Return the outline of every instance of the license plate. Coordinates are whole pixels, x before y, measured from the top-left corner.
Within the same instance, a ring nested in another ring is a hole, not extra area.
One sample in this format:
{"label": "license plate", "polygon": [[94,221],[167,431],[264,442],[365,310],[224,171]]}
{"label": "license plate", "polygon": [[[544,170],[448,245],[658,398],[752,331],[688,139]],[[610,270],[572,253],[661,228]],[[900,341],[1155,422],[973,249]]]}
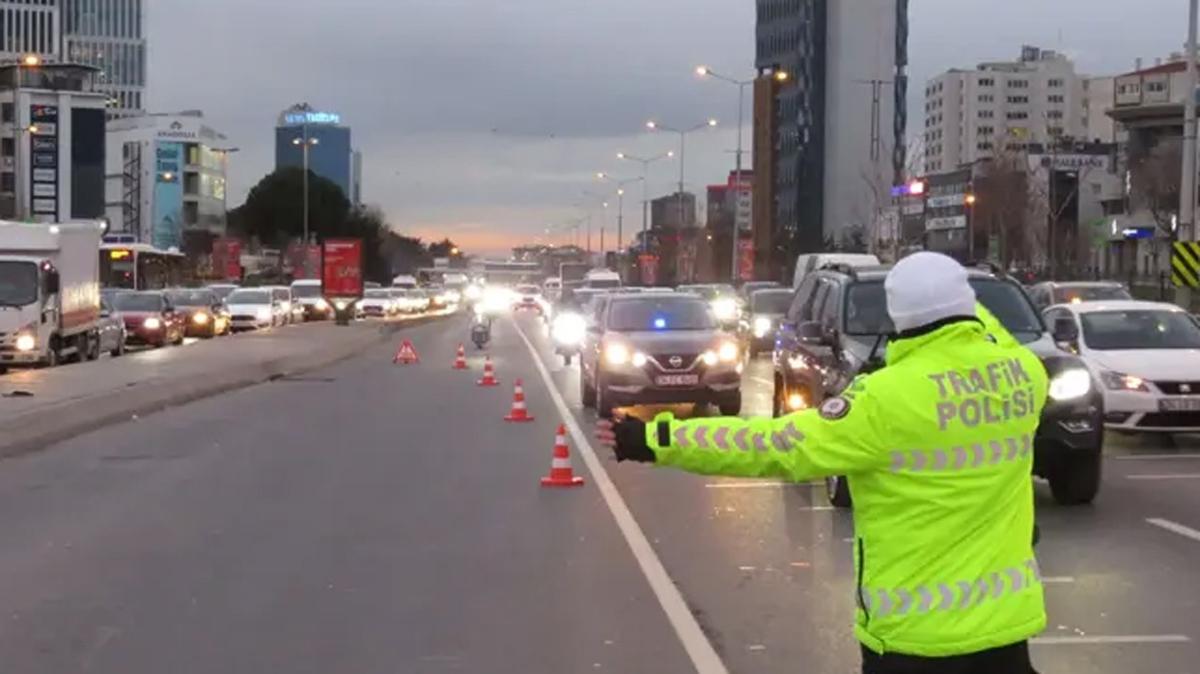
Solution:
{"label": "license plate", "polygon": [[699,384],[699,375],[695,374],[679,374],[677,375],[660,375],[655,377],[655,382],[657,386],[693,386]]}
{"label": "license plate", "polygon": [[1168,398],[1159,400],[1159,410],[1165,412],[1188,411],[1200,411],[1200,398]]}

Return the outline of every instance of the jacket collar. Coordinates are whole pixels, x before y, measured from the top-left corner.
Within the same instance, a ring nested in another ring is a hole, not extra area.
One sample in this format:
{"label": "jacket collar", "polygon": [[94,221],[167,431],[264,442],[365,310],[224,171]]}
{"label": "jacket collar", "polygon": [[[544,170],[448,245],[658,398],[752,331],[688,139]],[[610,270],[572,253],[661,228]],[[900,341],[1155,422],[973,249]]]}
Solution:
{"label": "jacket collar", "polygon": [[947,318],[919,328],[903,332],[888,344],[885,363],[890,366],[902,360],[920,348],[930,344],[952,340],[962,340],[983,337],[985,333],[984,326],[977,318],[964,316]]}

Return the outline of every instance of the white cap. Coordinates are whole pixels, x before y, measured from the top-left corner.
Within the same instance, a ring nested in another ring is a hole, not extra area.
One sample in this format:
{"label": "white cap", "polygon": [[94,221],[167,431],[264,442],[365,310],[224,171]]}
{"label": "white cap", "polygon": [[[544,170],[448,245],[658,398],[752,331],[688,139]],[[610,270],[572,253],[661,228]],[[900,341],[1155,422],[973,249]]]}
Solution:
{"label": "white cap", "polygon": [[959,316],[968,317],[975,315],[975,293],[969,284],[967,270],[955,260],[943,254],[931,252],[918,252],[903,259],[895,265],[886,277],[885,284],[888,312],[897,331],[902,332],[927,325],[943,319]]}

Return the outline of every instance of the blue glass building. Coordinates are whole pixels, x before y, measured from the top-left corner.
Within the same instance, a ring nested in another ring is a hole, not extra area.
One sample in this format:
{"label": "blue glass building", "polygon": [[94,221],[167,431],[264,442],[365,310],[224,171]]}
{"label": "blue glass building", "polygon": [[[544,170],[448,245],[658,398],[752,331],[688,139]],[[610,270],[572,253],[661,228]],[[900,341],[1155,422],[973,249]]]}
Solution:
{"label": "blue glass building", "polygon": [[356,204],[361,197],[356,188],[357,176],[355,154],[351,141],[351,129],[341,124],[340,114],[318,111],[304,103],[295,105],[281,113],[276,130],[276,169],[287,167],[302,167],[304,142],[307,137],[309,144],[309,167],[312,172],[337,184],[351,203]]}

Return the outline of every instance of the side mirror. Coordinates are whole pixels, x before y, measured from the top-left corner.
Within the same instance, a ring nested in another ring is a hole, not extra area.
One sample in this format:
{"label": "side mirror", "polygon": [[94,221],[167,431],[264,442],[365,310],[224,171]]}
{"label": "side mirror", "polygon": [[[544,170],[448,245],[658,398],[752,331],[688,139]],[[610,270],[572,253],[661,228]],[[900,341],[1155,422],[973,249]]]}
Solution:
{"label": "side mirror", "polygon": [[1079,336],[1078,327],[1073,318],[1067,317],[1060,317],[1055,319],[1052,332],[1052,337],[1055,343],[1062,347],[1074,350]]}
{"label": "side mirror", "polygon": [[46,274],[44,281],[46,295],[57,294],[60,290],[60,276],[58,271],[54,270],[50,270]]}
{"label": "side mirror", "polygon": [[99,316],[102,318],[107,318],[111,317],[112,314],[110,310],[106,309],[101,309]]}
{"label": "side mirror", "polygon": [[813,345],[829,344],[830,340],[828,331],[818,322],[813,321],[799,324],[797,328],[797,338],[803,343]]}

